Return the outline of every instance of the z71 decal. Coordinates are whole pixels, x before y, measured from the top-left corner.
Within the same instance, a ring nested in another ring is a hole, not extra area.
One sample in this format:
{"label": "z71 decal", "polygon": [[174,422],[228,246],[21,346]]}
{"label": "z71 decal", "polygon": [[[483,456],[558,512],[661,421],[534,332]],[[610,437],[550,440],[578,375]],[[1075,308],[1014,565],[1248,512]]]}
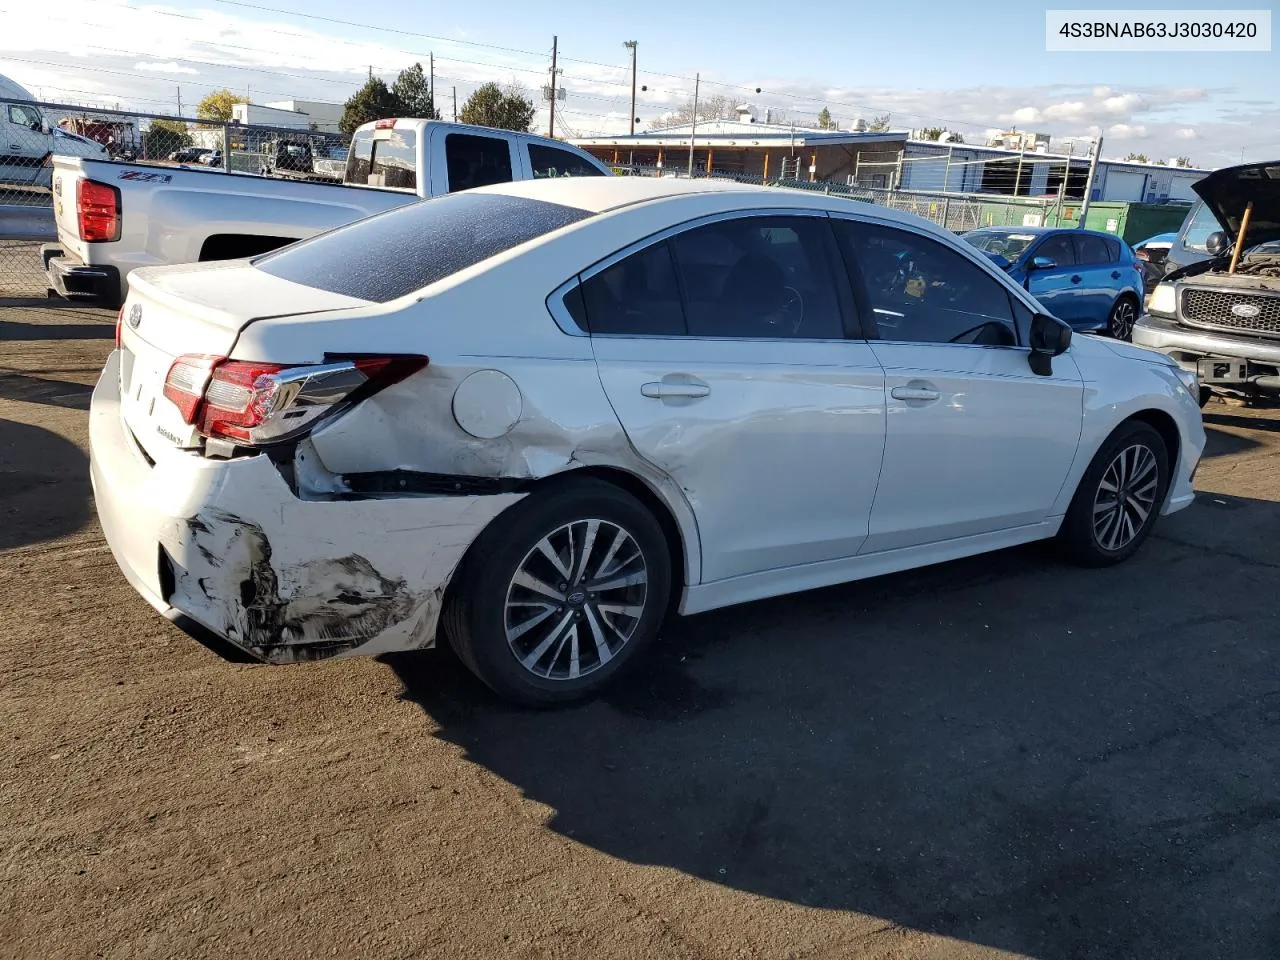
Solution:
{"label": "z71 decal", "polygon": [[171,175],[160,173],[149,172],[134,170],[122,172],[117,179],[124,180],[135,181],[149,183],[168,183],[173,179]]}

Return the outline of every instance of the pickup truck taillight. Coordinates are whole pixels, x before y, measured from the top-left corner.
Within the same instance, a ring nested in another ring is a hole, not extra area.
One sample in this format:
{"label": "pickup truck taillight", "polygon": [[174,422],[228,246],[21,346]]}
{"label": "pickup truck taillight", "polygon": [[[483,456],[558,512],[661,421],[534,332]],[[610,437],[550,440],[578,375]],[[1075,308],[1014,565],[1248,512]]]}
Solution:
{"label": "pickup truck taillight", "polygon": [[206,438],[221,438],[252,446],[294,439],[310,430],[317,422],[359,400],[400,381],[428,365],[427,356],[360,357],[321,364],[289,365],[242,361],[202,355],[182,355],[174,361],[166,378],[163,395],[177,406],[185,422],[194,425]]}
{"label": "pickup truck taillight", "polygon": [[118,240],[120,235],[120,194],[118,188],[90,180],[81,179],[77,183],[77,193],[76,198],[80,240],[87,242],[110,242]]}

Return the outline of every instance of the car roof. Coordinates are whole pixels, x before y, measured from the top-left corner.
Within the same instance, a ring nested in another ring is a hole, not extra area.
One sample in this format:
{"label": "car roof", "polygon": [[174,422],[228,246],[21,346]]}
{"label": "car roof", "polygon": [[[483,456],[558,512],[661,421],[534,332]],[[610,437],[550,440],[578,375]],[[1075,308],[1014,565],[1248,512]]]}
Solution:
{"label": "car roof", "polygon": [[498,194],[558,204],[601,214],[648,202],[690,200],[711,195],[739,195],[744,207],[809,209],[859,213],[886,221],[895,221],[922,231],[955,237],[931,221],[911,213],[839,195],[809,190],[773,187],[707,178],[600,176],[596,177],[562,177],[515,181],[474,188],[472,192]]}
{"label": "car roof", "polygon": [[1114,239],[1119,239],[1116,235],[1103,231],[1068,226],[1052,227],[1041,226],[1037,227],[1006,226],[992,225],[984,227],[976,228],[967,233],[998,233],[1021,234],[1039,236],[1055,233],[1064,233],[1081,236],[1093,236]]}

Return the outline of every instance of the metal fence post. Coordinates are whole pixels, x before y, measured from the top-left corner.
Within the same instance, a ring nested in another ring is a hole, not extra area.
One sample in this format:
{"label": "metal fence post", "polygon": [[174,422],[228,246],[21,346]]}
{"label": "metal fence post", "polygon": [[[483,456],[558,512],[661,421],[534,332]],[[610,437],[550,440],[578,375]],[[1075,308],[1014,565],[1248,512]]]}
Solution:
{"label": "metal fence post", "polygon": [[222,164],[224,171],[230,171],[231,143],[229,124],[224,122],[222,129]]}
{"label": "metal fence post", "polygon": [[949,218],[950,196],[944,196],[942,220],[942,226],[947,229],[949,229]]}

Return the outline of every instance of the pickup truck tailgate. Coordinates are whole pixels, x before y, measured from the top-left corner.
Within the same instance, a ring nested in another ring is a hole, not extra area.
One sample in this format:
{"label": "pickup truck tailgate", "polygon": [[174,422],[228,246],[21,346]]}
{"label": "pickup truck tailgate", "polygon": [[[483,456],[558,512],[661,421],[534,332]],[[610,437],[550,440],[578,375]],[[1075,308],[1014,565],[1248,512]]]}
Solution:
{"label": "pickup truck tailgate", "polygon": [[[368,307],[368,302],[274,278],[242,261],[226,261],[206,264],[146,269],[135,273],[128,297],[122,308],[120,381],[122,414],[126,424],[147,453],[154,458],[164,449],[199,447],[201,439],[194,425],[186,423],[178,405],[164,395],[165,382],[175,360],[184,355],[215,359],[229,356],[241,330],[255,319]],[[263,358],[286,363],[296,358]],[[198,391],[204,384],[192,384]]]}
{"label": "pickup truck tailgate", "polygon": [[58,241],[63,247],[82,261],[86,259],[86,244],[80,239],[77,206],[77,182],[85,177],[80,170],[74,167],[54,167],[52,181],[55,221]]}

